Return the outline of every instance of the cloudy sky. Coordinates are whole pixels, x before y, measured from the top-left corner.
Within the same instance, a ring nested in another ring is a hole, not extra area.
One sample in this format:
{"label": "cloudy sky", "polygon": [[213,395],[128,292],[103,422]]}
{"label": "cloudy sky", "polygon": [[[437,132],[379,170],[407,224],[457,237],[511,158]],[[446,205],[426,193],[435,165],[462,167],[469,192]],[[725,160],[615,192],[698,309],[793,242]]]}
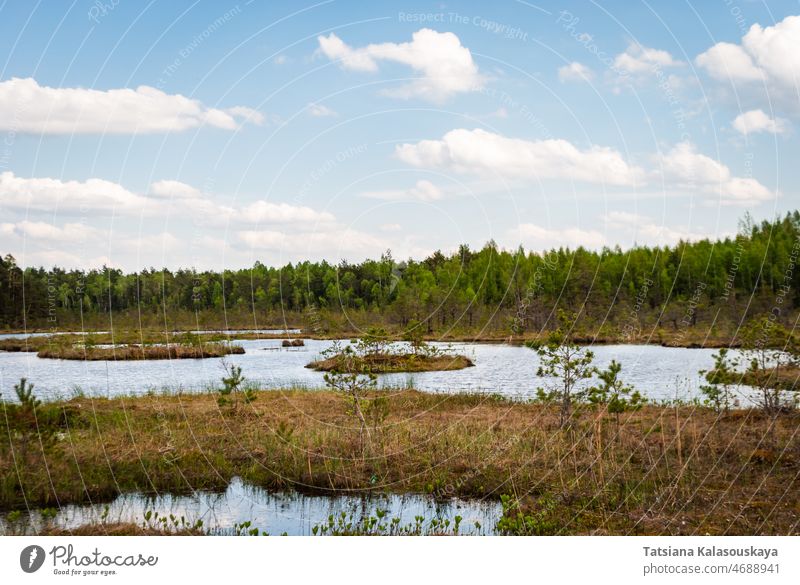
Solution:
{"label": "cloudy sky", "polygon": [[273,2],[76,0],[70,3],[1,2],[0,16],[0,254],[12,253],[22,265],[214,268],[286,263],[306,258],[359,261],[390,248],[396,258],[421,257],[437,249],[450,252],[463,242],[478,248],[491,238],[504,247],[602,246],[674,243],[680,239],[732,236],[746,211],[760,221],[798,207],[800,182],[800,6],[796,1],[638,2],[425,2]]}

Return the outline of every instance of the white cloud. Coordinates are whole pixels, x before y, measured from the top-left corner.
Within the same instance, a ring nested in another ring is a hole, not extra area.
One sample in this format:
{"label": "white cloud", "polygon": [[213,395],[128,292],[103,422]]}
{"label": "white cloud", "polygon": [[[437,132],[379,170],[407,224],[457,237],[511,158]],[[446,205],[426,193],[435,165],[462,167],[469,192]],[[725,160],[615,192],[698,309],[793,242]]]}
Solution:
{"label": "white cloud", "polygon": [[258,200],[239,206],[222,205],[201,193],[197,188],[177,180],[160,180],[151,184],[148,195],[135,194],[116,183],[95,178],[84,181],[65,181],[47,178],[20,178],[9,172],[5,172],[0,175],[0,209],[35,211],[62,214],[99,215],[112,213],[123,216],[165,216],[177,213],[189,216],[200,225],[220,225],[230,222],[237,224],[295,224],[298,229],[307,224],[331,223],[336,220],[332,213],[315,211],[309,207]]}
{"label": "white cloud", "polygon": [[682,227],[670,227],[655,222],[649,217],[630,212],[612,211],[603,217],[607,227],[618,235],[623,231],[629,233],[631,237],[631,241],[653,245],[672,245],[681,241],[695,241],[705,239],[707,235],[691,231]]}
{"label": "white cloud", "polygon": [[402,226],[398,223],[389,223],[385,224],[382,224],[379,229],[384,232],[397,232],[402,231]]}
{"label": "white cloud", "polygon": [[191,199],[201,197],[201,192],[193,186],[174,180],[161,180],[151,184],[150,189],[150,194],[156,197],[182,199]]}
{"label": "white cloud", "polygon": [[684,63],[674,59],[670,53],[666,51],[646,47],[636,43],[631,43],[624,52],[617,55],[614,60],[614,66],[615,70],[637,75],[654,72],[659,69],[670,67],[677,67]]}
{"label": "white cloud", "polygon": [[[441,140],[423,140],[414,144],[403,144],[396,147],[395,155],[401,160],[412,166],[463,173],[476,173],[489,178],[498,177],[505,180],[522,179],[558,179],[618,186],[645,186],[647,181],[691,193],[717,196],[715,200],[724,205],[750,206],[774,199],[776,195],[752,177],[735,177],[727,166],[697,151],[695,146],[688,142],[679,143],[666,153],[655,156],[656,168],[648,172],[627,163],[619,152],[609,147],[597,147],[581,150],[565,140],[553,139],[534,141],[509,138],[479,129],[472,130],[456,129],[445,134]],[[375,198],[392,199],[411,198],[409,191],[384,191],[366,194]],[[495,183],[495,190],[502,190],[502,185]]]}
{"label": "white cloud", "polygon": [[538,251],[561,247],[569,247],[574,248],[581,246],[589,248],[599,248],[605,245],[606,240],[603,234],[595,230],[585,230],[578,228],[555,229],[547,228],[531,223],[524,223],[508,231],[507,236],[515,245],[520,244],[527,248]]}
{"label": "white cloud", "polygon": [[273,62],[277,65],[283,65],[287,63],[288,61],[288,56],[282,54],[277,56],[273,59]]}
{"label": "white cloud", "polygon": [[521,244],[527,248],[538,251],[565,246],[573,248],[580,246],[592,249],[618,244],[624,246],[635,243],[653,245],[670,245],[682,241],[696,241],[709,237],[705,234],[689,230],[681,226],[671,227],[659,224],[649,217],[635,213],[623,211],[613,211],[599,218],[604,224],[604,233],[595,229],[567,228],[547,228],[531,223],[524,223],[506,232],[508,240],[512,245]]}
{"label": "white cloud", "polygon": [[736,81],[754,81],[762,78],[761,71],[755,65],[751,57],[738,45],[723,42],[715,45],[696,57],[695,61],[698,66],[706,70],[712,77],[722,80],[730,79]]}
{"label": "white cloud", "polygon": [[438,187],[431,182],[423,179],[416,182],[413,188],[406,189],[402,189],[375,191],[366,192],[362,194],[363,197],[375,199],[402,201],[412,200],[425,201],[432,201],[439,200],[445,197],[445,193]]}
{"label": "white cloud", "polygon": [[415,97],[438,103],[442,102],[457,94],[481,89],[485,81],[467,48],[461,45],[459,38],[451,32],[441,33],[425,27],[413,33],[411,42],[371,44],[357,49],[349,46],[334,33],[318,37],[319,52],[332,60],[337,60],[342,68],[361,72],[378,72],[380,61],[397,62],[411,67],[421,77],[401,87],[384,91],[388,95],[405,99]]}
{"label": "white cloud", "polygon": [[753,58],[760,68],[766,72],[770,78],[779,81],[786,86],[796,88],[800,77],[800,16],[787,16],[784,20],[773,26],[763,28],[758,24],[754,24],[743,38],[743,46]]}
{"label": "white cloud", "polygon": [[593,72],[586,66],[578,62],[571,62],[570,64],[563,66],[558,69],[558,77],[561,82],[578,81],[590,81],[594,76]]}
{"label": "white cloud", "polygon": [[307,107],[308,114],[314,117],[334,117],[338,115],[338,113],[325,105],[313,103],[309,103]]}
{"label": "white cloud", "polygon": [[318,258],[339,259],[346,258],[351,259],[355,257],[362,258],[373,256],[376,252],[390,247],[390,243],[386,240],[358,230],[341,228],[316,231],[309,233],[300,233],[272,230],[240,230],[237,235],[240,241],[254,249],[281,253],[294,258]]}
{"label": "white cloud", "polygon": [[114,211],[125,213],[155,212],[158,208],[158,201],[135,194],[116,183],[95,178],[84,181],[66,181],[48,178],[29,178],[17,177],[10,170],[0,174],[0,207],[43,211],[51,213],[63,212],[68,213],[93,214]]}
{"label": "white cloud", "polygon": [[718,196],[720,204],[746,206],[753,205],[774,199],[775,194],[751,177],[734,177],[727,166],[707,156],[697,152],[695,146],[687,141],[676,145],[667,153],[656,158],[660,167],[656,173],[666,184],[674,185],[690,191],[698,190],[704,193]]}
{"label": "white cloud", "polygon": [[[107,256],[133,270],[145,265],[194,265],[219,266],[219,261],[247,266],[245,243],[253,249],[280,251],[282,258],[301,260],[311,253],[317,258],[328,258],[337,253],[344,257],[359,253],[364,259],[375,251],[389,248],[389,242],[339,225],[332,213],[292,204],[260,200],[234,205],[223,204],[205,195],[190,185],[176,180],[163,180],[152,183],[146,195],[138,195],[114,183],[98,179],[83,181],[62,181],[54,179],[22,179],[8,172],[0,174],[0,215],[4,220],[0,225],[0,237],[9,252],[29,263],[59,264],[70,267],[84,267],[110,263],[106,257],[88,257],[85,251],[105,248]],[[81,216],[81,221],[67,221],[58,225],[49,221],[15,221],[6,219],[31,213],[50,218],[54,216]],[[206,226],[205,234],[232,233],[234,246],[218,238],[198,235],[198,229]],[[151,230],[160,225],[169,225],[170,231],[155,233]],[[131,222],[129,218],[143,215],[149,219],[144,222]],[[115,237],[109,241],[107,234],[112,228]],[[52,254],[53,248],[58,248],[59,254]]]}
{"label": "white cloud", "polygon": [[604,215],[602,219],[614,225],[612,227],[627,226],[634,226],[650,220],[647,217],[633,212],[621,211],[613,211]]}
{"label": "white cloud", "polygon": [[119,134],[177,132],[206,125],[229,130],[237,129],[241,122],[263,123],[263,116],[254,110],[239,106],[224,110],[206,107],[200,101],[177,94],[169,94],[149,86],[140,86],[135,89],[119,89],[103,90],[80,88],[56,88],[41,86],[32,78],[13,78],[0,83],[0,129],[31,133],[64,134],[106,133]]}
{"label": "white cloud", "polygon": [[99,235],[99,231],[81,223],[68,223],[61,227],[46,222],[32,221],[25,220],[17,223],[5,223],[0,226],[0,232],[4,235],[15,235],[29,239],[53,242],[61,244],[71,242],[84,242]]}
{"label": "white cloud", "polygon": [[88,267],[97,268],[104,266],[115,267],[120,267],[107,256],[88,256],[82,252],[73,253],[67,252],[62,249],[46,248],[38,250],[15,254],[16,259],[21,265],[32,266],[42,266],[46,267],[55,266],[68,269],[73,268],[85,271]]}
{"label": "white cloud", "polygon": [[610,148],[597,146],[581,150],[566,140],[554,139],[533,141],[509,138],[480,129],[455,129],[445,134],[441,140],[423,140],[415,144],[401,144],[396,149],[396,156],[412,166],[482,174],[490,176],[499,175],[506,178],[565,179],[593,183],[603,183],[613,185],[634,185],[640,173],[638,169],[629,165],[618,151]]}
{"label": "white cloud", "polygon": [[726,43],[718,43],[696,57],[696,64],[705,69],[712,77],[737,83],[748,83],[763,80],[768,86],[795,92],[800,80],[800,16],[788,16],[782,21],[772,26],[764,27],[754,23],[743,37],[741,45]]}
{"label": "white cloud", "polygon": [[755,109],[738,115],[734,120],[732,124],[733,128],[743,135],[762,132],[776,134],[782,134],[788,132],[790,127],[788,121],[780,118],[770,118],[763,110]]}
{"label": "white cloud", "polygon": [[239,221],[245,223],[281,223],[314,224],[335,221],[335,217],[327,212],[318,212],[306,206],[296,206],[285,203],[274,203],[260,200],[246,206],[237,212],[235,218]]}
{"label": "white cloud", "polygon": [[676,145],[664,156],[659,159],[661,170],[666,178],[675,181],[686,183],[710,184],[723,182],[730,178],[730,172],[728,167],[705,155],[698,153],[694,145],[688,142],[683,142]]}
{"label": "white cloud", "polygon": [[378,71],[378,66],[373,56],[374,48],[381,45],[370,45],[365,48],[359,49],[354,49],[342,41],[334,32],[327,36],[321,35],[317,37],[319,45],[319,51],[331,60],[338,60],[343,68],[357,71],[374,72]]}
{"label": "white cloud", "polygon": [[265,118],[263,114],[255,109],[243,106],[236,106],[225,109],[224,112],[236,118],[259,126],[264,124]]}

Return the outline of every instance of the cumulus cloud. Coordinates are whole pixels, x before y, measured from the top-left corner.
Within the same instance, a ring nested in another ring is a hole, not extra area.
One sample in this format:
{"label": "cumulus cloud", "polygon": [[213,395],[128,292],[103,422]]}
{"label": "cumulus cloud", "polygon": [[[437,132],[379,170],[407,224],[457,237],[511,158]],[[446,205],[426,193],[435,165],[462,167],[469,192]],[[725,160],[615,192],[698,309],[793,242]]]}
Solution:
{"label": "cumulus cloud", "polygon": [[796,87],[800,78],[800,16],[787,16],[784,20],[773,26],[763,27],[758,24],[754,24],[743,38],[743,46],[753,58],[760,68],[766,72],[770,78],[777,80],[787,86]]}
{"label": "cumulus cloud", "polygon": [[161,180],[151,184],[150,189],[150,194],[156,197],[180,199],[193,199],[201,196],[201,192],[194,187],[185,183],[174,180]]}
{"label": "cumulus cloud", "polygon": [[716,79],[730,81],[736,84],[746,84],[762,80],[768,87],[791,92],[795,100],[797,87],[800,80],[800,16],[793,15],[772,26],[763,27],[754,23],[743,37],[740,45],[729,43],[718,43],[696,57],[695,62]]}
{"label": "cumulus cloud", "polygon": [[691,231],[682,227],[670,227],[656,222],[649,217],[631,212],[617,211],[611,211],[603,217],[607,227],[618,235],[623,232],[630,234],[632,242],[645,243],[652,245],[672,245],[681,241],[695,241],[705,239],[707,235]]}
{"label": "cumulus cloud", "polygon": [[237,129],[243,122],[261,124],[264,120],[263,115],[252,109],[241,106],[224,109],[208,108],[199,101],[177,94],[168,94],[158,89],[144,85],[134,89],[119,89],[103,90],[80,88],[56,88],[39,85],[33,78],[13,78],[0,83],[0,129],[18,132],[53,134],[120,134],[178,132],[206,125],[229,130]]}
{"label": "cumulus cloud", "polygon": [[307,107],[308,114],[314,117],[334,117],[338,115],[337,112],[326,106],[321,104],[309,103]]}
{"label": "cumulus cloud", "polygon": [[659,69],[679,66],[684,64],[681,61],[675,60],[669,52],[657,49],[645,47],[637,43],[631,43],[624,52],[617,55],[614,60],[614,66],[615,70],[637,75],[651,73]]}
{"label": "cumulus cloud", "polygon": [[375,199],[401,201],[413,200],[424,201],[432,201],[439,200],[445,197],[443,190],[431,182],[423,179],[416,182],[414,186],[408,189],[401,189],[374,191],[366,192],[362,194],[363,197]]}
{"label": "cumulus cloud", "polygon": [[114,267],[121,267],[117,263],[112,261],[107,255],[95,256],[90,256],[82,252],[73,253],[55,248],[44,248],[35,251],[27,250],[23,253],[13,254],[20,264],[30,266],[57,266],[68,269],[72,268],[81,270],[85,270],[89,267],[94,267],[98,268],[103,266]]}
{"label": "cumulus cloud", "polygon": [[580,246],[595,249],[618,244],[623,246],[635,243],[653,245],[671,245],[681,241],[695,241],[707,238],[707,234],[690,230],[682,226],[668,226],[657,222],[648,216],[626,211],[612,211],[598,218],[604,223],[604,230],[573,228],[546,228],[533,223],[523,223],[507,232],[508,241],[515,245],[521,244],[527,248],[539,251],[561,246],[573,248]]}
{"label": "cumulus cloud", "polygon": [[243,106],[234,106],[223,110],[224,113],[228,114],[241,121],[245,121],[259,126],[265,124],[265,118],[263,114],[255,109]]}
{"label": "cumulus cloud", "polygon": [[593,72],[586,66],[578,62],[571,62],[570,64],[563,66],[558,69],[558,77],[561,82],[580,81],[590,81],[594,76]]}
{"label": "cumulus cloud", "polygon": [[0,208],[9,208],[44,211],[51,213],[69,213],[92,214],[114,211],[125,213],[155,212],[158,208],[158,203],[153,199],[136,194],[113,182],[101,179],[93,178],[83,181],[65,181],[49,178],[26,178],[15,176],[10,170],[0,174]]}
{"label": "cumulus cloud", "polygon": [[398,223],[386,223],[388,224],[383,224],[378,228],[384,232],[398,232],[403,230],[402,226]]}
{"label": "cumulus cloud", "polygon": [[236,219],[244,223],[303,223],[314,224],[335,221],[335,217],[327,212],[318,212],[306,206],[296,206],[285,203],[274,203],[261,200],[244,207],[236,213]]}
{"label": "cumulus cloud", "polygon": [[531,141],[527,140],[510,138],[480,129],[455,129],[447,133],[439,140],[423,140],[414,144],[404,144],[397,146],[395,154],[400,160],[417,167],[442,169],[458,172],[470,172],[492,176],[497,175],[508,178],[566,179],[584,182],[614,185],[634,185],[640,173],[637,168],[629,165],[618,151],[610,148],[597,146],[582,150],[565,140],[553,139]]}
{"label": "cumulus cloud", "polygon": [[408,66],[420,77],[400,87],[384,91],[387,95],[405,99],[417,97],[439,104],[455,95],[480,89],[485,81],[473,60],[470,50],[461,45],[459,37],[450,32],[441,33],[431,29],[424,28],[412,33],[412,41],[404,43],[381,43],[355,48],[348,45],[334,33],[318,37],[319,53],[338,62],[343,69],[365,72],[377,72],[381,61],[397,62]]}
{"label": "cumulus cloud", "polygon": [[191,217],[200,224],[219,225],[230,222],[236,224],[293,224],[298,228],[307,225],[332,222],[336,219],[331,213],[315,211],[309,207],[259,200],[236,206],[223,205],[206,196],[193,186],[174,180],[162,180],[152,183],[146,195],[136,194],[113,182],[95,178],[84,181],[66,181],[48,178],[21,178],[10,172],[0,173],[0,209],[32,211],[83,216],[113,214],[123,216],[164,216],[180,212]]}
{"label": "cumulus cloud", "polygon": [[696,57],[695,61],[698,66],[704,69],[713,77],[720,80],[751,81],[762,79],[762,73],[751,57],[741,46],[730,43],[720,42]]}
{"label": "cumulus cloud", "polygon": [[46,222],[25,220],[15,223],[6,223],[0,224],[0,233],[6,236],[16,235],[21,237],[58,243],[83,242],[99,235],[99,231],[84,224],[75,222],[67,223],[60,227]]}
{"label": "cumulus cloud", "polygon": [[568,247],[575,248],[581,246],[588,248],[599,248],[605,245],[606,240],[603,234],[595,230],[585,230],[578,228],[555,229],[547,228],[531,223],[523,223],[507,232],[507,236],[510,241],[533,250],[546,250],[555,247]]}
{"label": "cumulus cloud", "polygon": [[696,147],[688,142],[681,142],[666,153],[657,157],[659,169],[655,174],[667,184],[674,185],[690,191],[698,190],[706,194],[717,195],[721,204],[744,206],[755,205],[775,198],[775,194],[752,177],[734,177],[727,166],[707,156],[697,152]]}
{"label": "cumulus cloud", "polygon": [[240,241],[255,250],[278,252],[282,252],[292,257],[337,259],[359,257],[365,258],[375,254],[375,250],[384,250],[391,247],[389,241],[358,230],[339,228],[337,229],[319,230],[308,233],[298,233],[276,230],[243,230],[238,232],[237,236]]}
{"label": "cumulus cloud", "polygon": [[780,118],[770,118],[763,110],[757,109],[739,114],[732,123],[733,128],[742,134],[764,133],[781,134],[788,132],[790,127],[788,121]]}
{"label": "cumulus cloud", "polygon": [[[532,141],[510,138],[480,129],[471,130],[457,129],[447,133],[439,140],[423,140],[413,144],[403,144],[396,147],[395,154],[402,161],[416,167],[482,175],[487,178],[534,180],[545,179],[571,180],[592,184],[645,187],[659,184],[691,193],[716,196],[715,201],[723,205],[745,206],[754,205],[774,199],[776,194],[752,177],[736,177],[726,165],[698,151],[690,142],[679,143],[668,151],[654,156],[655,167],[647,171],[627,163],[619,152],[609,147],[595,147],[580,149],[565,140],[553,139]],[[409,191],[385,191],[370,194],[375,198],[394,199],[411,198]],[[495,181],[494,190],[501,188]]]}
{"label": "cumulus cloud", "polygon": [[[104,247],[109,256],[131,268],[140,268],[142,259],[150,265],[155,257],[172,266],[200,263],[210,266],[217,262],[245,261],[246,250],[280,251],[282,257],[300,260],[312,255],[316,258],[347,257],[357,254],[367,257],[376,250],[389,248],[389,242],[339,224],[334,214],[288,203],[259,200],[238,204],[223,204],[190,185],[176,180],[162,180],[152,183],[144,195],[136,194],[115,183],[99,179],[72,181],[44,178],[24,179],[7,172],[0,174],[0,235],[9,252],[28,262],[86,267],[99,265],[95,256],[88,258],[85,251]],[[233,233],[232,243],[206,236],[197,237],[198,226],[218,228],[206,233]],[[164,219],[173,231],[143,234],[139,230],[148,231],[161,224]],[[31,214],[49,218],[56,217],[57,221],[14,220]],[[148,217],[146,222],[131,222],[129,218]],[[114,239],[107,239],[108,230],[114,230]],[[104,256],[101,263],[112,264]],[[53,255],[54,248],[63,253]]]}

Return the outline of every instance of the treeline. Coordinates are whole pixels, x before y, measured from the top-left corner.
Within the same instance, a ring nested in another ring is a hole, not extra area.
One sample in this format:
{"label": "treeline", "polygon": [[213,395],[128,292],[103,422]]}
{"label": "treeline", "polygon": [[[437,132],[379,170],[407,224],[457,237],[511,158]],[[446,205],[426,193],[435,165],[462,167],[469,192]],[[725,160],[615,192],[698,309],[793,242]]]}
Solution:
{"label": "treeline", "polygon": [[396,261],[388,250],[378,259],[359,263],[302,262],[277,268],[257,263],[249,269],[217,271],[150,269],[128,274],[110,267],[89,271],[19,267],[10,255],[0,260],[0,328],[98,327],[121,322],[182,326],[227,324],[241,326],[287,324],[327,330],[370,323],[401,327],[413,321],[423,322],[429,333],[448,331],[513,330],[520,334],[547,326],[558,306],[581,311],[585,322],[619,330],[654,324],[674,329],[705,321],[719,326],[725,319],[741,321],[744,312],[770,311],[774,305],[785,322],[800,302],[800,272],[795,267],[800,249],[800,213],[795,212],[770,222],[756,223],[746,216],[736,237],[718,241],[681,242],[673,246],[594,250],[556,248],[544,254],[515,250],[503,250],[491,241],[478,251],[462,246],[452,256],[437,252],[422,260]]}

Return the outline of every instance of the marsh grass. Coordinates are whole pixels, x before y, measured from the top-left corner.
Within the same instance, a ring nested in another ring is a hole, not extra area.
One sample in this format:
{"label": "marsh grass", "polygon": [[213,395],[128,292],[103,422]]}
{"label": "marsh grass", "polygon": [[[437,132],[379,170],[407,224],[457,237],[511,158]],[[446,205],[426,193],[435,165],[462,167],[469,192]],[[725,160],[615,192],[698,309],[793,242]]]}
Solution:
{"label": "marsh grass", "polygon": [[45,346],[36,353],[39,358],[96,361],[158,360],[163,359],[197,359],[222,357],[233,354],[242,354],[246,352],[242,346],[223,343],[206,343],[195,345],[125,345],[110,347],[78,346]]}
{"label": "marsh grass", "polygon": [[[560,430],[558,406],[508,400],[498,396],[419,393],[413,390],[373,391],[385,401],[385,416],[377,425],[375,448],[362,458],[353,419],[341,408],[341,397],[330,391],[283,390],[257,392],[257,399],[234,410],[220,407],[214,394],[167,394],[115,398],[79,397],[39,406],[29,415],[10,403],[0,404],[0,509],[112,500],[121,493],[188,493],[197,489],[222,490],[236,477],[266,489],[289,489],[330,494],[362,492],[431,493],[439,497],[514,498],[513,516],[535,515],[537,525],[557,527],[557,533],[650,534],[790,534],[798,531],[800,449],[796,432],[800,421],[796,412],[772,418],[757,410],[732,410],[726,414],[695,405],[646,406],[614,416],[595,406],[577,411],[569,431]],[[21,430],[36,423],[41,434],[32,439]]]}
{"label": "marsh grass", "polygon": [[794,365],[791,365],[778,368],[769,368],[762,370],[746,372],[740,375],[740,380],[742,384],[748,385],[754,387],[764,386],[764,388],[771,389],[789,391],[800,391],[800,366]]}
{"label": "marsh grass", "polygon": [[330,515],[326,522],[316,524],[312,528],[312,535],[329,536],[455,536],[460,534],[479,535],[483,534],[483,527],[477,522],[465,530],[462,527],[463,518],[457,514],[453,519],[439,517],[427,518],[421,515],[415,516],[414,521],[403,524],[400,517],[390,517],[387,510],[378,509],[372,515],[361,517],[343,512],[337,515]]}
{"label": "marsh grass", "polygon": [[[393,354],[383,353],[356,357],[354,367],[359,371],[367,371],[375,373],[392,373],[457,370],[474,366],[473,362],[467,357],[458,355],[440,355],[432,356],[409,354]],[[319,371],[330,372],[342,367],[343,360],[339,355],[325,359],[311,362],[305,367]]]}
{"label": "marsh grass", "polygon": [[[72,527],[61,526],[54,521],[57,512],[54,508],[37,511],[38,520],[34,523],[10,513],[4,524],[4,535],[80,536],[87,535],[118,536],[207,536],[271,536],[269,531],[257,528],[250,520],[235,523],[230,527],[206,528],[202,519],[192,520],[180,515],[161,513],[156,510],[145,510],[140,522],[115,521],[103,515],[95,521]],[[313,536],[433,536],[484,535],[486,531],[479,521],[465,526],[460,515],[449,518],[436,515],[430,518],[420,515],[415,516],[413,522],[403,523],[400,517],[390,517],[387,510],[379,508],[367,516],[343,512],[328,517],[326,521],[315,524],[310,531]]]}

